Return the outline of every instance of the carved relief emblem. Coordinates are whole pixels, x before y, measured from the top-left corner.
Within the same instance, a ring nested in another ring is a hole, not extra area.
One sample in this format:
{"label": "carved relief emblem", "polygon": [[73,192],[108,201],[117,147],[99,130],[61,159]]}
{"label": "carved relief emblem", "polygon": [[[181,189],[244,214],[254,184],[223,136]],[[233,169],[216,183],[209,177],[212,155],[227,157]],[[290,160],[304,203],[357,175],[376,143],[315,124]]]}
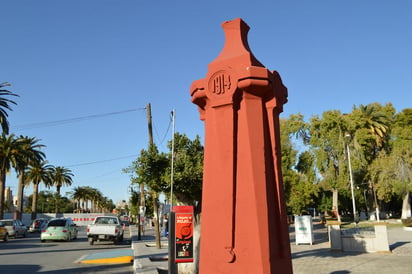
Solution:
{"label": "carved relief emblem", "polygon": [[232,80],[230,74],[225,71],[218,71],[211,76],[209,80],[209,90],[212,94],[217,95],[222,95],[229,92],[233,84],[232,85]]}

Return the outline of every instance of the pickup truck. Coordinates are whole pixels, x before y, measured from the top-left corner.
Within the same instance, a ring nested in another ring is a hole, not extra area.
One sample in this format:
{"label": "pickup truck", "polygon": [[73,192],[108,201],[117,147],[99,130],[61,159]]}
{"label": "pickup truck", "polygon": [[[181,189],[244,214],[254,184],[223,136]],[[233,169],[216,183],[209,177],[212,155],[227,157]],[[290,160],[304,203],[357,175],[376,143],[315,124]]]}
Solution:
{"label": "pickup truck", "polygon": [[111,241],[115,244],[123,240],[123,234],[124,230],[122,226],[118,217],[112,216],[99,216],[95,218],[93,223],[88,225],[87,230],[87,234],[89,245],[93,245],[95,241]]}

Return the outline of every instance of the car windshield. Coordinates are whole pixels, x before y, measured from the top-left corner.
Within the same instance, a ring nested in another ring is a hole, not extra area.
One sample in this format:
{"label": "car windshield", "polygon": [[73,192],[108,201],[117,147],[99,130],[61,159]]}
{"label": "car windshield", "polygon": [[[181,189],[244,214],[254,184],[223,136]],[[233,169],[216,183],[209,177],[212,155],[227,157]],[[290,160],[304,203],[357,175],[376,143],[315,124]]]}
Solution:
{"label": "car windshield", "polygon": [[95,223],[98,224],[117,224],[117,220],[113,218],[109,218],[101,217],[102,218],[97,218]]}
{"label": "car windshield", "polygon": [[53,220],[51,221],[50,221],[48,225],[49,227],[54,226],[59,226],[64,227],[66,224],[66,220]]}
{"label": "car windshield", "polygon": [[13,226],[13,221],[3,221],[4,225],[7,226]]}

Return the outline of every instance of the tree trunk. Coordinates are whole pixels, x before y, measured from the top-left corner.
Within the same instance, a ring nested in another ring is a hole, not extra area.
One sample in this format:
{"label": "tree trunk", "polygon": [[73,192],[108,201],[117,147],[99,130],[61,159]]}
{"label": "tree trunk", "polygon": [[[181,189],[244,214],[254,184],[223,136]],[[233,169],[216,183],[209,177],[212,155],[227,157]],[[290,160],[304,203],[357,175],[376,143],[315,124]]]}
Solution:
{"label": "tree trunk", "polygon": [[408,191],[403,200],[402,208],[402,212],[401,219],[405,219],[410,218],[412,217],[411,206],[411,201],[410,194]]}
{"label": "tree trunk", "polygon": [[380,219],[380,212],[379,205],[377,197],[376,192],[374,189],[372,184],[371,184],[374,200],[375,207],[376,211],[375,214],[376,212],[376,219],[379,223]]}
{"label": "tree trunk", "polygon": [[32,209],[31,220],[33,220],[37,218],[37,212],[38,194],[38,190],[39,184],[37,183],[33,183],[33,190],[32,205]]}
{"label": "tree trunk", "polygon": [[341,222],[340,213],[339,215],[338,198],[338,189],[334,188],[332,191],[333,196],[332,199],[332,211],[335,217],[337,218],[338,222]]}
{"label": "tree trunk", "polygon": [[17,203],[15,215],[15,219],[19,219],[20,220],[22,219],[23,207],[23,202],[24,196],[23,198],[24,192],[24,171],[19,171],[18,178],[18,186],[17,199]]}
{"label": "tree trunk", "polygon": [[0,219],[4,219],[3,218],[5,199],[5,190],[6,174],[2,172],[1,171],[0,178]]}
{"label": "tree trunk", "polygon": [[59,209],[60,193],[60,188],[59,185],[56,189],[56,196],[55,213],[57,214],[59,213]]}

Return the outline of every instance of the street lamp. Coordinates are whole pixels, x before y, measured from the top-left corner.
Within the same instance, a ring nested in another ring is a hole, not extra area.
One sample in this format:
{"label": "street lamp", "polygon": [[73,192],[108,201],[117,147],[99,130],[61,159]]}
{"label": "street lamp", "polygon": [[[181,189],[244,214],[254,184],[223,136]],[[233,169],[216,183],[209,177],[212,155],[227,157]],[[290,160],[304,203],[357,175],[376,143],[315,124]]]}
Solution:
{"label": "street lamp", "polygon": [[345,136],[345,138],[347,138],[346,146],[347,150],[348,160],[349,172],[350,178],[351,194],[352,198],[353,212],[354,220],[357,224],[357,217],[355,200],[354,193],[354,188],[352,171],[351,162],[350,152],[349,145],[349,141],[351,137],[352,136],[348,133],[346,133]]}

